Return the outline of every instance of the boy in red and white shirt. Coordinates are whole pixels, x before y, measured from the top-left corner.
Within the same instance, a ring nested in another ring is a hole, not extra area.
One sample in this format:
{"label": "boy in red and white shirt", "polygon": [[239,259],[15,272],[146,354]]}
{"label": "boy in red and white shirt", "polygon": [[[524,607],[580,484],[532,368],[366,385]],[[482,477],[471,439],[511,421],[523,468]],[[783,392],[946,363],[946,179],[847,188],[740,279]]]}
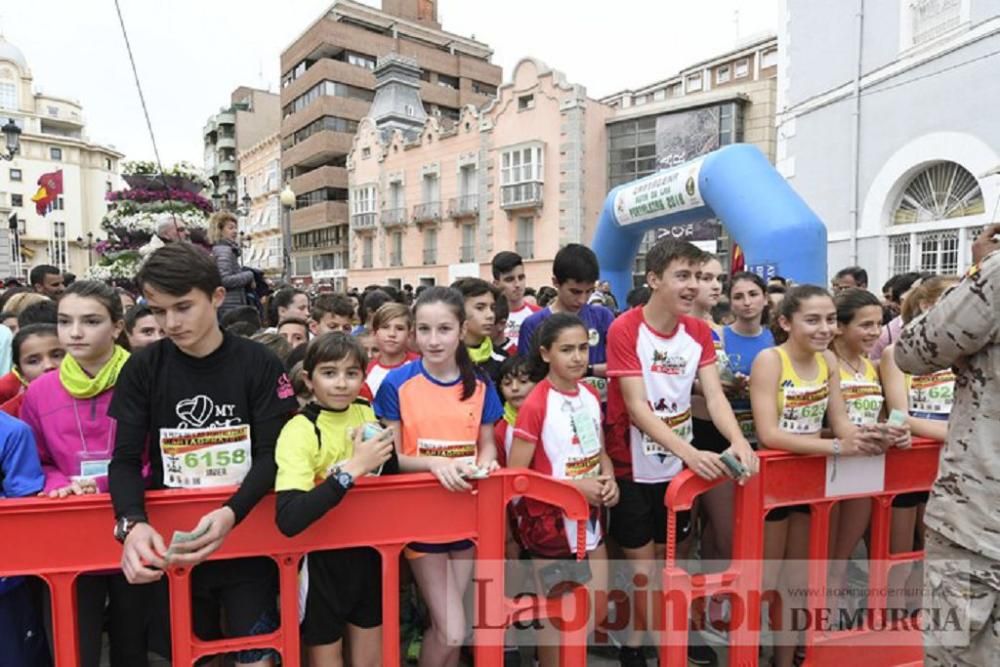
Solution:
{"label": "boy in red and white shirt", "polygon": [[[757,468],[756,457],[741,431],[719,379],[714,346],[709,325],[689,314],[699,289],[698,279],[705,254],[688,242],[665,239],[654,245],[646,256],[647,281],[652,293],[647,304],[630,310],[614,321],[608,332],[607,373],[610,380],[607,415],[606,444],[621,491],[621,502],[611,510],[610,530],[637,574],[653,577],[654,564],[665,558],[666,527],[665,494],[668,483],[686,466],[708,481],[730,475],[717,453],[698,450],[692,444],[691,392],[697,378],[714,424],[729,441],[734,454],[753,474]],[[633,631],[622,653],[638,651],[642,637]],[[686,517],[678,517],[678,533],[686,532]]]}
{"label": "boy in red and white shirt", "polygon": [[532,314],[539,311],[539,307],[530,303],[525,300],[526,277],[522,257],[517,253],[510,251],[502,251],[494,256],[491,263],[494,285],[500,289],[506,297],[509,311],[506,327],[504,332],[506,340],[511,341],[505,349],[511,357],[518,353],[517,346],[521,324]]}
{"label": "boy in red and white shirt", "polygon": [[375,344],[379,352],[378,356],[370,361],[366,373],[365,386],[362,392],[362,396],[372,401],[382,382],[389,372],[419,358],[418,354],[408,350],[408,342],[412,325],[412,314],[404,304],[391,302],[383,305],[377,310],[372,319],[372,328]]}

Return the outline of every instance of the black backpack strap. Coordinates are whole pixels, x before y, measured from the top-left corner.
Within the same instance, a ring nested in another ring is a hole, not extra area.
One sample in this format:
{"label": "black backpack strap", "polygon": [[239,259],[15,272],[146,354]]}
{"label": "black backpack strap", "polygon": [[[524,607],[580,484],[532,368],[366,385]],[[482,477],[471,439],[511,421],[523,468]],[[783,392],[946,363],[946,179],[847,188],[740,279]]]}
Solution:
{"label": "black backpack strap", "polygon": [[318,426],[318,418],[320,414],[320,408],[316,403],[310,402],[300,410],[300,414],[306,417],[312,424],[317,440],[317,447],[321,449],[322,445],[322,437],[321,432]]}

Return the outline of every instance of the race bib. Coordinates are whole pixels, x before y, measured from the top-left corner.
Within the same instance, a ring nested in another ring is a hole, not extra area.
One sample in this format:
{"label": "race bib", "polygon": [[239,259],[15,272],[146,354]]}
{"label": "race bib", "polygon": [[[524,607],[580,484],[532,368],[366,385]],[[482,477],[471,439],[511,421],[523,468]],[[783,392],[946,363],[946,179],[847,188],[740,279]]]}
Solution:
{"label": "race bib", "polygon": [[476,454],[476,443],[471,441],[459,441],[418,438],[417,443],[417,455],[422,456],[435,456],[461,460],[466,463],[474,465]]}
{"label": "race bib", "polygon": [[784,408],[779,421],[780,429],[789,433],[810,435],[820,433],[828,401],[828,388],[825,384],[820,387],[783,387],[784,399]]}
{"label": "race bib", "polygon": [[751,411],[733,411],[736,418],[743,436],[752,446],[758,443],[753,419],[753,415]]}
{"label": "race bib", "polygon": [[596,390],[602,404],[607,402],[608,379],[595,376],[589,376],[582,378],[582,381],[592,387]]}
{"label": "race bib", "polygon": [[579,445],[584,455],[589,457],[600,453],[601,447],[598,431],[593,419],[586,411],[577,411],[570,414],[573,431],[579,443]]}
{"label": "race bib", "polygon": [[913,376],[911,379],[909,397],[911,415],[932,419],[947,419],[951,412],[954,398],[954,391],[955,375],[950,369],[932,374],[921,376]]}
{"label": "race bib", "polygon": [[841,388],[850,421],[856,426],[871,425],[878,423],[884,401],[880,386],[874,383],[846,381],[842,380]]}
{"label": "race bib", "polygon": [[565,474],[567,479],[579,479],[597,477],[600,473],[600,454],[596,453],[588,456],[570,456],[565,465]]}
{"label": "race bib", "polygon": [[165,486],[172,488],[207,488],[240,484],[251,468],[251,449],[250,426],[244,425],[195,429],[160,429],[160,442]]}
{"label": "race bib", "polygon": [[[673,430],[674,434],[686,442],[691,442],[693,438],[693,425],[691,412],[689,408],[683,413],[675,415],[664,414],[660,412],[655,412],[657,417]],[[643,432],[639,431],[642,437],[643,452],[648,456],[674,456],[669,450]]]}

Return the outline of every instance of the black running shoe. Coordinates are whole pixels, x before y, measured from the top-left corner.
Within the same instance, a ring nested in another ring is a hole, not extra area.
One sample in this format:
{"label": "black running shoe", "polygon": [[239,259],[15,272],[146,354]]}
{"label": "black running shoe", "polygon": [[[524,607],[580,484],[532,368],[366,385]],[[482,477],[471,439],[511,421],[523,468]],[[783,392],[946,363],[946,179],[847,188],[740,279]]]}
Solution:
{"label": "black running shoe", "polygon": [[621,667],[647,667],[647,663],[641,648],[622,646],[619,650],[619,662]]}
{"label": "black running shoe", "polygon": [[708,645],[701,643],[689,643],[688,648],[688,659],[689,665],[694,665],[700,667],[710,667],[716,664],[717,658],[715,651]]}

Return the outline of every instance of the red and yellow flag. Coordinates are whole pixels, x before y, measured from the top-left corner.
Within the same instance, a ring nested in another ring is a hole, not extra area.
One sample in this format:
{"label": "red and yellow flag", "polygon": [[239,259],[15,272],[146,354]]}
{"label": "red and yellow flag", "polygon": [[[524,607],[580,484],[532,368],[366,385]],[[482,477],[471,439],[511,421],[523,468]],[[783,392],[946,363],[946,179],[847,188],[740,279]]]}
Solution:
{"label": "red and yellow flag", "polygon": [[31,199],[36,205],[36,212],[42,216],[46,215],[51,204],[56,201],[57,197],[63,193],[63,173],[61,169],[56,171],[47,173],[40,176],[37,182],[39,189]]}
{"label": "red and yellow flag", "polygon": [[735,274],[746,270],[745,267],[745,257],[742,250],[739,245],[734,243],[731,252],[731,275],[735,275]]}

